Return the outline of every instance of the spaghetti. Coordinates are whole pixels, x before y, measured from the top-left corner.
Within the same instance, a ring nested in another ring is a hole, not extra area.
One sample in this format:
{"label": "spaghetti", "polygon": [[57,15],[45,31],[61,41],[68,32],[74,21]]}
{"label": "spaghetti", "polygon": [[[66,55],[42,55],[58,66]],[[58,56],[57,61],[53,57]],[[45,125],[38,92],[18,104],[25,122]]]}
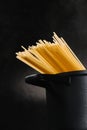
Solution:
{"label": "spaghetti", "polygon": [[45,40],[39,40],[39,42],[35,44],[37,45],[35,46],[31,46],[27,49],[26,49],[22,46],[23,49],[25,49],[21,52],[16,53],[16,58],[20,60],[34,69],[40,72],[40,73],[47,74],[54,74],[64,72],[79,70],[84,70],[86,69],[82,63],[80,61],[75,54],[68,45],[63,38],[59,38],[56,34],[55,31],[53,37],[53,41],[52,43]]}

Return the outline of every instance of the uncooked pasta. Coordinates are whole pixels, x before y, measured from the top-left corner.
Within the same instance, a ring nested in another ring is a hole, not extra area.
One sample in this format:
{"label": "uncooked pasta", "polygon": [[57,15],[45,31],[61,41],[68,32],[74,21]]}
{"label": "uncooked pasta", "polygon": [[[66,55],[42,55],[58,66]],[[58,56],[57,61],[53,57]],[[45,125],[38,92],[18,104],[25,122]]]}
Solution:
{"label": "uncooked pasta", "polygon": [[75,54],[71,49],[69,46],[62,37],[60,39],[54,31],[53,36],[53,41],[52,43],[48,41],[44,40],[39,40],[36,44],[36,45],[29,46],[28,49],[27,49],[22,46],[23,50],[24,51],[16,53],[16,58],[23,62],[37,71],[44,74],[55,74],[63,72],[73,71],[80,70],[85,70],[86,68],[84,66]]}

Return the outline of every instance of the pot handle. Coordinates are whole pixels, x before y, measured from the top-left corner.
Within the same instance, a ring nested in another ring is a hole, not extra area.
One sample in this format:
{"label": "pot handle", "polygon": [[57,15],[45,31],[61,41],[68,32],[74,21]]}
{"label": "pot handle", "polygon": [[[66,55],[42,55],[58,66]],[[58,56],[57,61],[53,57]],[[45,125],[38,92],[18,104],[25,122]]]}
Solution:
{"label": "pot handle", "polygon": [[43,74],[31,74],[33,75],[29,75],[25,77],[25,82],[29,84],[37,86],[46,88],[47,84],[47,83],[42,75]]}

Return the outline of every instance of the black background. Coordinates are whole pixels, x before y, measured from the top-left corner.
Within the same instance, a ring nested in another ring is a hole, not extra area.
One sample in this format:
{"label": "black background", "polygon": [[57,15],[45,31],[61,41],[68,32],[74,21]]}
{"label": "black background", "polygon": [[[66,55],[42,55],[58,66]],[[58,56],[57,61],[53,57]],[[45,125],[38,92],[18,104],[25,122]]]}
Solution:
{"label": "black background", "polygon": [[24,77],[29,74],[37,73],[37,72],[15,58],[15,52],[17,52],[21,50],[21,45],[27,47],[30,45],[35,45],[36,42],[40,39],[52,40],[53,31],[54,32],[55,32],[60,36],[61,36],[67,41],[69,45],[72,49],[77,55],[84,65],[87,66],[87,50],[86,52],[87,46],[87,1],[85,0],[54,0],[46,1],[48,0],[38,1],[39,0],[33,1],[35,0],[16,1],[12,1],[7,2],[9,1],[1,2],[0,0],[0,79],[1,77],[0,84],[0,129],[13,130],[21,129],[26,130],[46,130],[47,128],[46,105],[46,100],[45,89],[29,85],[27,85],[24,81]]}

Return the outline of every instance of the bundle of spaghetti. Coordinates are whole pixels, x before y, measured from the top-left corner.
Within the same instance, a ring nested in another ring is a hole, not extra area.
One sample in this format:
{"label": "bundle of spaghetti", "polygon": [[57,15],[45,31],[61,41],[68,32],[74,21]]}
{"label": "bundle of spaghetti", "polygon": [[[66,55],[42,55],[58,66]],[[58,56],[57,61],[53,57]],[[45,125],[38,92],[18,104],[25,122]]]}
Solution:
{"label": "bundle of spaghetti", "polygon": [[46,74],[55,74],[63,72],[73,71],[80,70],[85,70],[86,68],[84,66],[75,54],[68,45],[62,37],[60,39],[54,31],[53,35],[54,34],[52,38],[53,38],[53,42],[52,43],[45,40],[39,40],[36,44],[36,45],[31,46],[27,47],[29,48],[27,49],[22,46],[23,49],[25,49],[21,52],[16,53],[16,58],[20,60],[34,69],[41,73]]}

